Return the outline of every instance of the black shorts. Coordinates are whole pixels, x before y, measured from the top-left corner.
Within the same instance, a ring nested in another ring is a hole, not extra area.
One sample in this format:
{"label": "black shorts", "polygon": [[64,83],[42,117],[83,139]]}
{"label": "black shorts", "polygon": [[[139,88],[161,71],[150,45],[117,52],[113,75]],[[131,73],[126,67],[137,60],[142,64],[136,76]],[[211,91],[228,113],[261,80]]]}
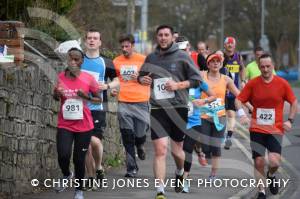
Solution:
{"label": "black shorts", "polygon": [[229,110],[236,111],[235,102],[235,98],[229,97],[225,97],[225,110]]}
{"label": "black shorts", "polygon": [[207,155],[211,155],[216,157],[220,157],[221,155],[221,148],[222,140],[224,139],[224,135],[226,127],[225,128],[226,123],[226,119],[225,117],[221,117],[220,119],[219,117],[220,122],[224,125],[224,128],[220,131],[217,130],[214,123],[213,122],[206,119],[202,119],[202,122],[200,134],[200,142],[202,147],[202,151]]}
{"label": "black shorts", "polygon": [[106,125],[106,112],[104,111],[96,111],[92,110],[91,112],[93,119],[94,124],[94,128],[92,132],[92,136],[98,137],[101,141],[103,139],[103,135]]}
{"label": "black shorts", "polygon": [[266,150],[269,152],[281,154],[282,145],[281,147],[282,139],[283,135],[273,134],[267,134],[254,132],[250,132],[250,139],[251,141],[250,145],[252,150],[252,156],[254,160],[257,157],[263,156],[264,158]]}
{"label": "black shorts", "polygon": [[151,139],[153,140],[169,136],[171,139],[177,142],[180,142],[184,140],[186,129],[188,112],[188,108],[171,108],[169,109],[152,109],[151,112]]}

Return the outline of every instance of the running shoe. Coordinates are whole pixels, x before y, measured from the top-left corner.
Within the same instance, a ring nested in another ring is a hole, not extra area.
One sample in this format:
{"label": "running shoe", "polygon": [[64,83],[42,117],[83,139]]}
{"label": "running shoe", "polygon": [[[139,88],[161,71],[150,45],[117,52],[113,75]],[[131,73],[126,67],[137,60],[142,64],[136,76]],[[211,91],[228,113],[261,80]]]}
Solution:
{"label": "running shoe", "polygon": [[64,179],[70,180],[72,179],[74,175],[73,176],[73,172],[70,172],[69,176],[64,176],[61,178],[60,183],[57,183],[59,184],[55,187],[54,188],[57,193],[63,192],[67,187],[68,186],[63,186],[63,183],[62,183]]}
{"label": "running shoe", "polygon": [[225,143],[224,149],[229,150],[232,145],[232,141],[230,137],[227,137]]}
{"label": "running shoe", "polygon": [[100,188],[102,188],[102,182],[105,176],[104,170],[102,169],[98,170],[96,172],[96,178],[97,182],[101,183],[100,184]]}
{"label": "running shoe", "polygon": [[174,183],[176,183],[174,188],[176,193],[178,193],[182,192],[183,188],[183,175],[177,175],[176,173],[176,182]]}
{"label": "running shoe", "polygon": [[84,199],[83,192],[84,191],[79,190],[75,190],[75,192],[74,199]]}
{"label": "running shoe", "polygon": [[85,181],[85,184],[83,186],[83,190],[86,191],[92,191],[94,188],[93,184],[94,178],[93,177],[89,177],[87,181]]}
{"label": "running shoe", "polygon": [[125,177],[130,178],[135,178],[137,175],[137,170],[135,169],[132,171],[127,171],[127,174],[126,172]]}
{"label": "running shoe", "polygon": [[182,192],[183,193],[189,193],[190,185],[187,181],[188,180],[184,180],[184,186]]}
{"label": "running shoe", "polygon": [[156,199],[166,199],[166,197],[164,193],[160,192],[159,194],[158,192],[155,198]]}
{"label": "running shoe", "polygon": [[209,176],[209,181],[214,182],[216,178],[216,176],[212,175]]}
{"label": "running shoe", "polygon": [[271,181],[269,188],[270,192],[274,195],[276,195],[278,193],[279,189],[278,183],[275,183],[276,180],[277,182],[277,180],[275,176],[273,177],[269,177],[269,170],[267,173],[267,179],[270,179]]}
{"label": "running shoe", "polygon": [[259,192],[258,195],[257,199],[266,199],[266,195],[262,192]]}
{"label": "running shoe", "polygon": [[145,160],[146,159],[146,155],[145,150],[143,145],[141,145],[137,147],[137,154],[139,159],[141,160]]}

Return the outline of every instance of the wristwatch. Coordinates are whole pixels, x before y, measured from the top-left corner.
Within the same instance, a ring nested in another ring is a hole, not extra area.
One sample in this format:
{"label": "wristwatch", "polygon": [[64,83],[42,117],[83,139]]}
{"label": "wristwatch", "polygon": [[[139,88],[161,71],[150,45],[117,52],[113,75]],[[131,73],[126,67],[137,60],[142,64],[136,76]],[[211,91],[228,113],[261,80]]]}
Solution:
{"label": "wristwatch", "polygon": [[294,123],[294,119],[292,118],[288,118],[288,122],[289,120],[292,125]]}

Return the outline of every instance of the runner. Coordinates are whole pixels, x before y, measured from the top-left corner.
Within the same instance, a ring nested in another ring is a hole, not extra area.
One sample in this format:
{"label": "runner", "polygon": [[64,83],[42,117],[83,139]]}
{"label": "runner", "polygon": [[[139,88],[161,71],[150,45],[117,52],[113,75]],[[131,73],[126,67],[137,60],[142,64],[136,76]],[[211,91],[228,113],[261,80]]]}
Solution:
{"label": "runner", "polygon": [[199,68],[197,60],[198,54],[196,51],[194,51],[191,49],[192,47],[190,43],[186,37],[184,36],[178,36],[175,41],[178,44],[179,48],[180,49],[186,51],[192,59],[197,67],[198,68]]}
{"label": "runner", "polygon": [[[150,101],[152,106],[151,111],[151,137],[153,141],[155,155],[154,158],[154,177],[160,180],[161,184],[157,188],[157,192],[156,199],[165,199],[166,197],[163,183],[165,179],[166,171],[166,160],[169,137],[171,138],[171,152],[176,164],[177,168],[175,172],[176,176],[176,185],[182,185],[184,160],[183,141],[187,122],[188,107],[187,109],[188,95],[188,88],[198,88],[201,78],[192,60],[188,55],[188,54],[178,49],[178,45],[173,43],[173,27],[166,25],[161,25],[156,30],[156,37],[158,45],[155,51],[146,57],[145,63],[142,67],[138,80],[143,85],[151,85],[152,91]],[[183,189],[180,186],[176,186],[174,191],[179,192]]]}
{"label": "runner", "polygon": [[174,30],[173,37],[173,39],[174,43],[179,36],[179,32],[175,31]]}
{"label": "runner", "polygon": [[[69,169],[73,141],[74,141],[73,156],[73,161],[75,169],[75,178],[79,180],[80,186],[75,189],[75,194],[74,199],[84,199],[82,191],[83,185],[82,179],[84,178],[85,170],[85,157],[91,138],[91,132],[94,127],[90,110],[88,108],[86,102],[88,100],[95,102],[100,103],[101,99],[98,94],[99,92],[99,86],[92,76],[79,70],[82,63],[84,55],[78,48],[71,48],[68,52],[68,66],[66,70],[58,75],[58,82],[54,90],[54,99],[62,101],[58,115],[57,146],[58,162],[63,174],[63,179],[72,180],[73,174]],[[63,191],[66,187],[62,185],[56,188],[57,192]],[[93,94],[92,96],[87,95],[89,92]]]}
{"label": "runner", "polygon": [[[91,74],[100,85],[100,89],[104,91],[100,94],[103,98],[103,104],[98,104],[88,103],[88,106],[91,111],[95,128],[92,133],[91,142],[89,147],[88,154],[86,160],[87,175],[91,183],[95,176],[97,180],[99,180],[100,185],[104,175],[104,170],[102,165],[103,149],[102,138],[103,140],[103,134],[106,126],[107,96],[107,92],[104,90],[117,87],[119,84],[113,64],[111,60],[101,57],[99,52],[101,45],[101,34],[97,29],[92,29],[87,31],[85,39],[86,55],[85,53],[84,60],[81,70]],[[96,189],[96,187],[88,186],[86,190]],[[108,77],[114,81],[106,84]],[[92,186],[92,183],[87,184]]]}
{"label": "runner", "polygon": [[[211,172],[209,178],[214,180],[219,166],[218,167],[219,160],[221,156],[221,144],[224,134],[226,124],[225,109],[225,101],[226,89],[233,93],[234,96],[238,95],[239,91],[235,85],[232,79],[227,76],[220,73],[220,69],[222,66],[222,62],[223,58],[218,54],[214,53],[207,56],[208,71],[201,72],[204,80],[212,90],[214,92],[217,99],[213,102],[205,106],[207,113],[201,115],[202,122],[201,129],[201,134],[200,139],[203,152],[209,157],[210,155],[212,158],[212,165]],[[241,106],[240,102],[239,104],[236,104],[240,116],[243,124],[248,120]],[[207,95],[204,93],[201,98],[203,99],[207,98]]]}
{"label": "runner", "polygon": [[[237,88],[243,88],[243,87],[245,83],[245,73],[243,61],[241,55],[235,51],[236,47],[236,40],[232,37],[227,37],[224,42],[224,61],[223,65],[227,68],[228,74],[228,76],[232,78]],[[235,103],[235,97],[232,93],[228,92],[226,96],[226,100],[225,104],[227,119],[227,134],[224,148],[228,150],[229,150],[232,144],[231,138],[234,130],[235,124],[235,111],[236,111],[234,103]],[[241,84],[240,86],[240,82],[242,82]]]}
{"label": "runner", "polygon": [[150,109],[149,105],[150,91],[150,86],[145,86],[138,83],[137,80],[138,73],[145,59],[145,56],[134,52],[134,37],[131,35],[125,35],[120,38],[119,42],[121,46],[123,55],[118,56],[113,60],[120,83],[120,89],[118,99],[118,117],[121,135],[122,135],[122,139],[126,152],[126,162],[127,172],[124,177],[136,177],[138,166],[135,157],[135,146],[136,146],[139,159],[145,160],[145,155],[144,144],[146,140],[146,133],[149,129],[150,121]]}
{"label": "runner", "polygon": [[[249,63],[246,67],[246,79],[249,80],[250,80],[256,77],[261,75],[261,73],[258,66],[259,57],[263,54],[264,54],[264,51],[262,47],[259,46],[254,49],[255,60]],[[274,69],[273,74],[276,74]]]}
{"label": "runner", "polygon": [[[192,100],[196,100],[201,97],[201,92],[203,91],[207,93],[208,93],[208,87],[206,83],[205,82],[201,82],[199,87],[197,88],[193,88],[189,89],[189,108],[187,129],[191,129],[189,130],[188,130],[184,140],[183,148],[185,153],[184,172],[184,178],[188,178],[187,177],[191,168],[192,162],[192,156],[193,148],[196,153],[197,153],[198,159],[200,165],[204,166],[208,165],[206,160],[205,155],[201,150],[201,144],[199,141],[197,134],[199,133],[201,122],[200,116],[200,112],[199,108],[195,106],[195,109],[192,102]],[[176,42],[179,48],[180,49],[185,51],[188,52],[188,47],[189,41],[184,37],[181,37],[177,38]],[[185,181],[184,185],[184,189],[183,192],[186,193],[188,192],[188,185]],[[211,92],[209,92],[209,96],[212,96]],[[210,99],[213,100],[214,98]],[[191,128],[194,127],[195,125],[195,128]],[[201,106],[201,101],[200,104]]]}
{"label": "runner", "polygon": [[197,50],[198,54],[197,61],[199,68],[202,71],[206,71],[207,69],[206,60],[208,53],[208,48],[205,42],[201,41],[200,40],[197,44]]}
{"label": "runner", "polygon": [[[259,59],[259,68],[261,72],[261,75],[249,81],[239,95],[238,98],[242,103],[249,102],[253,105],[254,109],[253,110],[250,131],[250,135],[252,154],[254,161],[254,165],[255,169],[254,173],[256,178],[264,180],[266,176],[271,182],[269,189],[272,194],[277,194],[279,190],[278,183],[274,183],[276,179],[275,174],[280,165],[281,158],[282,138],[285,131],[289,131],[292,127],[293,122],[297,112],[297,100],[290,86],[287,81],[273,74],[274,66],[271,56],[267,54],[262,54]],[[285,101],[289,102],[291,106],[289,112],[287,121],[283,122],[283,109]],[[265,199],[266,195],[264,187],[260,186],[259,189],[258,199]],[[269,162],[267,175],[265,175],[264,166],[265,168],[265,155],[266,149],[268,152],[268,162]]]}
{"label": "runner", "polygon": [[[184,177],[184,186],[182,192],[188,194],[190,185],[186,179],[188,178],[192,164],[193,157],[192,159],[193,148],[199,150],[197,153],[199,161],[202,166],[206,166],[207,164],[205,157],[205,154],[201,151],[201,140],[199,139],[201,132],[201,121],[200,114],[201,116],[201,111],[199,107],[204,105],[210,103],[215,100],[213,93],[209,88],[207,84],[202,80],[198,88],[189,88],[189,109],[188,116],[187,131],[184,140],[183,149],[185,153],[184,170],[183,179]],[[203,91],[208,97],[204,99],[200,98]],[[197,143],[199,143],[200,148],[196,148]]]}

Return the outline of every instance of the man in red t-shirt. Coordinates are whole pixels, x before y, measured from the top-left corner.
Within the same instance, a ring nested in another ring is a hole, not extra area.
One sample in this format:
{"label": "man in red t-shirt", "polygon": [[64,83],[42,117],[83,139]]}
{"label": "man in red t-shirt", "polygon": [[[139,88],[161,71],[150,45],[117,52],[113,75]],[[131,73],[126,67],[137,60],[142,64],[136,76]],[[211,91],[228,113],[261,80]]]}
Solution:
{"label": "man in red t-shirt", "polygon": [[[252,154],[255,166],[255,176],[258,180],[266,178],[264,170],[265,162],[264,158],[266,149],[268,150],[268,160],[269,164],[268,171],[266,176],[270,183],[269,187],[272,194],[278,194],[278,183],[274,183],[276,179],[275,174],[279,167],[281,159],[281,148],[282,138],[285,131],[289,131],[291,129],[294,118],[297,112],[297,100],[288,82],[277,76],[273,75],[274,66],[270,55],[264,54],[259,59],[259,68],[261,72],[261,75],[249,81],[239,95],[237,99],[243,103],[250,102],[253,107],[250,129],[250,135]],[[283,119],[283,110],[285,100],[291,105],[288,116],[288,120],[284,122]],[[260,186],[259,189],[258,199],[262,199],[266,198],[264,187]]]}

